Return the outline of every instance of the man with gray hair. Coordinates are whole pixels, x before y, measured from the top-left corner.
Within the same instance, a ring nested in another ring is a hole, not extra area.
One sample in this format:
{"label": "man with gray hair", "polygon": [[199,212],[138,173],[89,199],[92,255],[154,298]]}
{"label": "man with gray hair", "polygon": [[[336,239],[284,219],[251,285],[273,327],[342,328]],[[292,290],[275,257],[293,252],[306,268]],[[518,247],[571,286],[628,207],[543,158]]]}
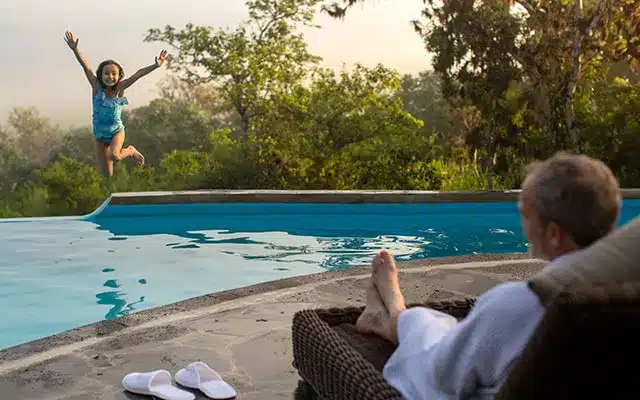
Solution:
{"label": "man with gray hair", "polygon": [[602,162],[583,155],[571,155],[559,153],[545,161],[531,164],[527,169],[527,175],[522,185],[519,207],[523,229],[529,243],[530,252],[534,257],[551,261],[573,250],[586,247],[610,232],[614,227],[620,211],[621,201],[619,185],[611,170]]}
{"label": "man with gray hair", "polygon": [[[526,282],[511,282],[498,285],[481,296],[467,317],[459,322],[449,315],[423,307],[406,308],[404,298],[399,288],[397,269],[392,256],[386,251],[382,251],[372,260],[372,276],[367,291],[367,306],[355,325],[361,332],[377,334],[397,344],[397,348],[384,366],[383,375],[406,399],[423,399],[492,398],[506,379],[511,366],[518,358],[542,317],[545,307]],[[551,262],[543,271],[551,281],[556,276],[571,276],[571,259],[576,251],[587,247],[612,231],[620,212],[621,200],[619,185],[611,171],[604,163],[586,156],[560,153],[542,162],[533,164],[528,168],[518,203],[522,226],[533,256]]]}

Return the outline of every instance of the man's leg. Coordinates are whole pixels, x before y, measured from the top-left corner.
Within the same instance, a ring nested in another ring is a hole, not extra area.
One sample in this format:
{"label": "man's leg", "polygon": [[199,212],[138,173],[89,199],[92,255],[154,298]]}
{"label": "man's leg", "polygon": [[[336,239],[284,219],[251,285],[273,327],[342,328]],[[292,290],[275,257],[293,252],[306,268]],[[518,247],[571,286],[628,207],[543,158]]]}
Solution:
{"label": "man's leg", "polygon": [[366,294],[366,304],[365,309],[356,322],[356,329],[362,333],[375,334],[395,343],[391,328],[391,318],[383,302],[373,281],[373,275],[367,285]]}
{"label": "man's leg", "polygon": [[397,269],[393,258],[389,252],[383,249],[372,261],[372,279],[367,291],[367,301],[365,309],[363,313],[357,322],[356,326],[360,331],[370,333],[375,333],[397,344],[397,319],[399,314],[406,309],[404,298],[401,292],[398,279]]}
{"label": "man's leg", "polygon": [[395,262],[391,254],[387,250],[382,250],[374,259],[372,263],[373,269],[373,281],[388,312],[391,319],[390,324],[390,330],[394,344],[398,342],[397,335],[397,320],[400,313],[406,310],[405,300],[400,288],[397,269]]}

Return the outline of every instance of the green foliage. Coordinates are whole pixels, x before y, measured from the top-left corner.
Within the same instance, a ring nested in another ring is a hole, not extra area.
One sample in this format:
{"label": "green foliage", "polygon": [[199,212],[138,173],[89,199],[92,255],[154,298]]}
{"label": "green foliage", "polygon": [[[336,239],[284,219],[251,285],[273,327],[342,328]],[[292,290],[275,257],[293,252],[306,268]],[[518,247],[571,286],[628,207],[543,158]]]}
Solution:
{"label": "green foliage", "polygon": [[[207,155],[198,151],[180,150],[166,154],[163,158],[160,164],[160,173],[163,179],[159,186],[166,189],[177,190],[186,190],[197,189],[200,185],[201,177],[203,173],[203,168],[207,167]],[[174,186],[179,183],[179,187]]]}
{"label": "green foliage", "polygon": [[[506,146],[513,148],[520,147],[518,151],[539,156],[569,147],[580,152],[583,141],[574,110],[574,96],[577,86],[584,82],[581,72],[593,60],[608,60],[630,59],[630,45],[628,40],[633,21],[638,22],[640,7],[632,2],[611,2],[604,0],[539,1],[519,0],[514,1],[490,0],[479,2],[456,0],[444,2],[427,0],[424,12],[424,21],[415,23],[424,38],[427,49],[435,54],[433,67],[445,77],[445,92],[450,96],[458,96],[474,105],[489,124],[498,124],[499,128],[489,126],[492,136],[486,140],[495,143],[493,150]],[[514,137],[524,136],[524,140],[519,142]],[[508,96],[509,88],[518,88]],[[523,123],[522,118],[526,114],[527,120]]]}
{"label": "green foliage", "polygon": [[146,166],[145,168],[131,167],[123,163],[115,164],[115,176],[111,179],[105,182],[108,192],[138,192],[158,190],[160,186],[156,179],[156,169],[151,166]]}
{"label": "green foliage", "polygon": [[584,126],[582,130],[586,143],[584,151],[601,159],[613,168],[623,186],[637,186],[640,181],[640,158],[636,155],[640,154],[640,83],[616,77],[599,76],[592,85],[580,93],[576,106],[576,113],[580,121],[584,121]]}
{"label": "green foliage", "polygon": [[477,152],[474,158],[468,159],[464,159],[455,161],[449,160],[438,160],[433,162],[434,167],[441,173],[442,178],[440,190],[445,191],[471,191],[476,190],[511,189],[515,189],[519,188],[521,175],[518,168],[510,174],[506,174],[503,176],[494,176],[491,188],[487,184],[489,172],[488,168],[481,166],[477,161]]}
{"label": "green foliage", "polygon": [[[592,80],[623,65],[636,67],[640,58],[640,3],[636,1],[576,0],[558,1],[452,0],[446,1],[426,0],[421,19],[414,21],[415,28],[422,35],[427,49],[433,56],[433,70],[442,77],[442,94],[453,107],[449,115],[457,115],[468,122],[464,142],[470,152],[478,152],[480,163],[486,167],[489,188],[494,176],[511,174],[509,165],[533,158],[543,158],[559,150],[585,151],[597,155],[601,145],[593,134],[593,129],[604,129],[608,123],[595,124],[578,104],[591,96],[586,89],[594,86]],[[342,0],[325,9],[333,16],[343,18],[348,8],[364,0]],[[632,140],[630,136],[623,135],[625,143]],[[636,175],[628,170],[623,176]],[[619,164],[618,170],[622,173],[623,166]]]}
{"label": "green foliage", "polygon": [[139,143],[143,142],[148,144],[144,149],[146,161],[149,165],[158,166],[165,152],[169,149],[169,151],[186,150],[197,146],[206,140],[211,131],[221,126],[221,122],[216,118],[215,110],[207,110],[194,103],[178,99],[172,100],[162,98],[154,100],[148,105],[136,109],[125,114],[124,122],[127,127],[128,137]]}
{"label": "green foliage", "polygon": [[0,218],[18,218],[22,216],[22,214],[16,211],[15,210],[14,205],[13,207],[4,200],[0,202]]}
{"label": "green foliage", "polygon": [[27,173],[22,166],[24,166],[25,158],[16,145],[14,141],[7,137],[5,137],[0,143],[0,198],[3,198],[13,191],[18,187],[20,178],[25,178]]}
{"label": "green foliage", "polygon": [[440,188],[442,178],[439,172],[432,164],[431,160],[425,157],[428,152],[425,139],[396,136],[385,140],[378,137],[353,145],[331,158],[321,173],[333,188],[342,190],[355,188],[362,189],[414,190],[436,190]]}
{"label": "green foliage", "polygon": [[37,109],[33,108],[22,108],[18,107],[11,110],[8,119],[8,131],[15,139],[16,144],[21,150],[22,155],[26,158],[33,164],[39,166],[44,166],[51,160],[52,156],[56,150],[55,145],[57,141],[62,135],[62,130],[48,119],[40,115]]}
{"label": "green foliage", "polygon": [[42,217],[52,215],[63,215],[73,211],[73,209],[63,208],[56,212],[52,212],[49,202],[49,194],[47,189],[35,183],[29,183],[12,196],[17,200],[17,204],[16,211],[22,216],[29,216]]}
{"label": "green foliage", "polygon": [[83,162],[60,155],[60,158],[43,171],[35,171],[43,188],[47,193],[48,208],[51,215],[63,215],[71,209],[78,214],[85,214],[94,210],[105,198],[106,192],[99,171]]}
{"label": "green foliage", "polygon": [[246,2],[249,12],[249,20],[233,30],[187,24],[181,31],[169,25],[162,29],[150,29],[145,40],[165,42],[177,50],[177,54],[169,59],[168,67],[189,83],[204,84],[215,84],[228,106],[234,110],[241,123],[241,131],[245,134],[252,132],[255,126],[254,120],[262,116],[274,97],[286,92],[299,83],[307,76],[307,67],[321,60],[309,52],[303,36],[295,31],[302,25],[311,25],[314,15],[314,10],[321,0],[251,0]]}
{"label": "green foliage", "polygon": [[432,72],[424,72],[415,75],[404,75],[401,79],[401,86],[399,92],[399,100],[402,102],[404,110],[423,122],[423,133],[428,136],[434,134],[443,136],[443,145],[456,141],[461,132],[460,127],[456,127],[455,121],[450,120],[451,111],[449,103],[445,99],[442,94],[442,87],[440,76]]}

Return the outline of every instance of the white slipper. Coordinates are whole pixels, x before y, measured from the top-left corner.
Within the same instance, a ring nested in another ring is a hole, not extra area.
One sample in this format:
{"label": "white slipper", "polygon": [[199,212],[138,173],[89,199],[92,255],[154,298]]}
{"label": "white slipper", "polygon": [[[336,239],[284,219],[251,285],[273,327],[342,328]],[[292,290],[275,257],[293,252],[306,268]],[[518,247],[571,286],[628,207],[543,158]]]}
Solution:
{"label": "white slipper", "polygon": [[144,373],[131,373],[125,376],[122,381],[122,385],[127,391],[138,394],[153,396],[160,399],[167,400],[195,400],[194,394],[178,388],[172,385],[172,381],[171,374],[165,370],[156,370],[156,371]]}
{"label": "white slipper", "polygon": [[237,396],[236,391],[227,383],[222,379],[218,373],[203,362],[198,361],[190,364],[185,368],[178,371],[175,376],[176,382],[185,387],[199,390],[209,398],[217,400],[222,400],[231,399]]}

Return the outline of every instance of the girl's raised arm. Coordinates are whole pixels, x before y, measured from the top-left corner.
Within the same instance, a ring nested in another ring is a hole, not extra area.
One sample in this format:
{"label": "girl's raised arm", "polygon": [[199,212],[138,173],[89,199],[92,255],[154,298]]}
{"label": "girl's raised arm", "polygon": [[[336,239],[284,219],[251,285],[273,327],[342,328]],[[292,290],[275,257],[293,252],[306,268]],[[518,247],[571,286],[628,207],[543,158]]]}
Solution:
{"label": "girl's raised arm", "polygon": [[140,69],[128,78],[123,79],[118,85],[118,90],[123,91],[135,83],[139,79],[145,76],[163,65],[168,55],[166,50],[162,50],[159,55],[155,57],[155,63],[148,66]]}
{"label": "girl's raised arm", "polygon": [[67,31],[64,39],[67,44],[74,54],[76,58],[82,67],[89,82],[93,89],[97,89],[98,85],[98,81],[94,73],[87,62],[78,49],[78,45],[79,39],[75,38],[71,32]]}

